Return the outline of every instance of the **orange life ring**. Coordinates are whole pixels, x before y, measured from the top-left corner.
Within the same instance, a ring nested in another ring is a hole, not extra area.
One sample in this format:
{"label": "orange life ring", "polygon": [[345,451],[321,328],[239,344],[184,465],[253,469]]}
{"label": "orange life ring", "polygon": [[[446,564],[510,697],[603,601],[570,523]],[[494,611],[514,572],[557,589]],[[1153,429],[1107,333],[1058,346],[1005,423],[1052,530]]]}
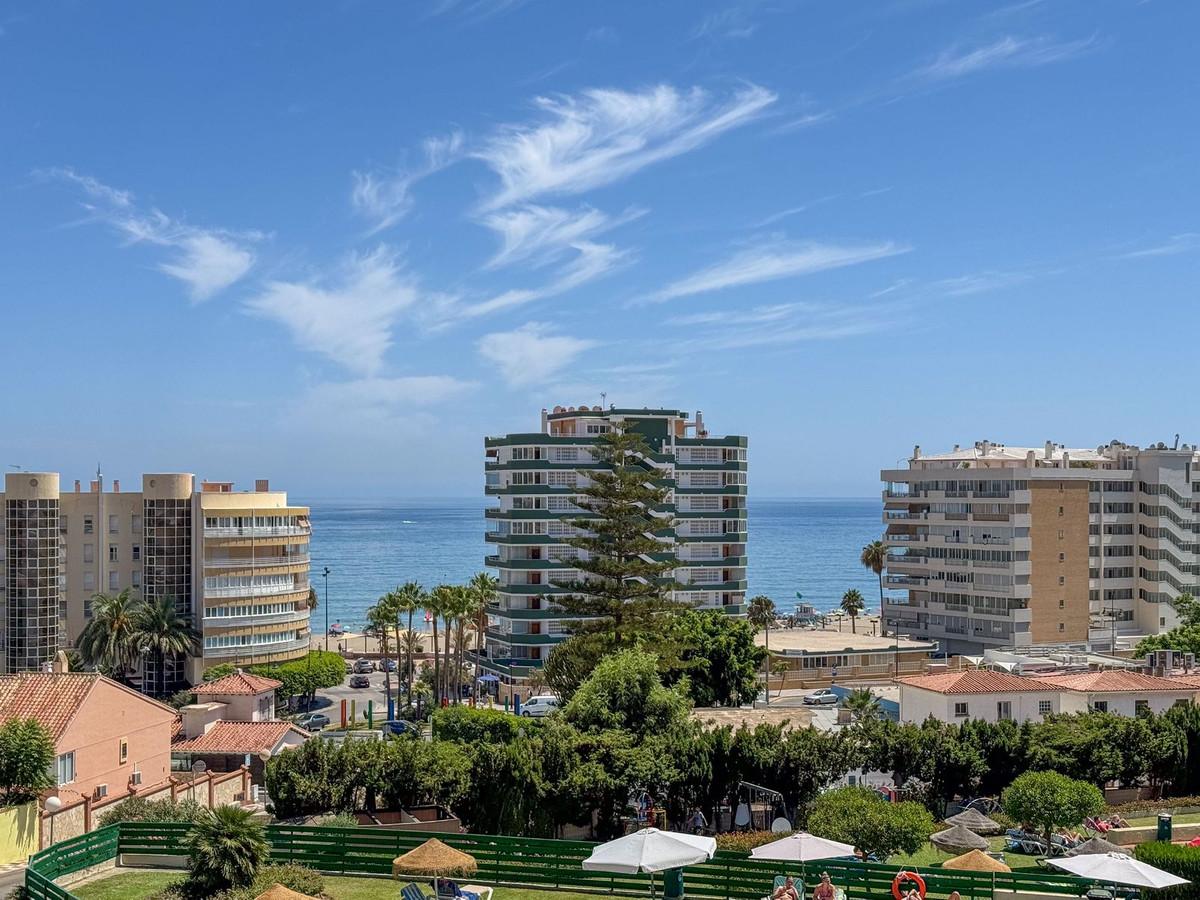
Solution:
{"label": "orange life ring", "polygon": [[906,881],[911,881],[917,884],[920,897],[924,900],[926,893],[926,883],[918,873],[910,871],[900,871],[893,880],[892,885],[892,894],[895,900],[903,900],[900,888],[901,884]]}

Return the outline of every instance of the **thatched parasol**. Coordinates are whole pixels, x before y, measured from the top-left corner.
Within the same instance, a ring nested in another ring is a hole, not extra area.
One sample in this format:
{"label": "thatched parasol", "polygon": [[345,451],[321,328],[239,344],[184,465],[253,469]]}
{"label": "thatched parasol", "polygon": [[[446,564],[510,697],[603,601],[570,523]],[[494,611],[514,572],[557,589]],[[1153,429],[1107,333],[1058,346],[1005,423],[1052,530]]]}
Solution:
{"label": "thatched parasol", "polygon": [[1067,856],[1075,856],[1114,853],[1126,853],[1125,848],[1108,841],[1102,837],[1096,836],[1067,851]]}
{"label": "thatched parasol", "polygon": [[431,838],[416,848],[394,859],[392,869],[394,877],[400,875],[464,875],[474,873],[478,867],[475,858],[446,844],[435,838]]}
{"label": "thatched parasol", "polygon": [[964,852],[974,849],[985,850],[989,848],[989,842],[966,827],[961,825],[956,825],[950,828],[932,835],[930,839],[931,843],[940,850],[951,852]]}
{"label": "thatched parasol", "polygon": [[302,894],[277,883],[275,883],[262,893],[257,896],[254,900],[315,900],[309,895]]}
{"label": "thatched parasol", "polygon": [[1004,830],[1002,826],[974,808],[970,808],[946,819],[946,823],[951,826],[961,825],[978,834],[999,834]]}
{"label": "thatched parasol", "polygon": [[981,851],[976,849],[946,861],[941,867],[948,869],[979,872],[1012,872],[1011,868],[1004,863]]}

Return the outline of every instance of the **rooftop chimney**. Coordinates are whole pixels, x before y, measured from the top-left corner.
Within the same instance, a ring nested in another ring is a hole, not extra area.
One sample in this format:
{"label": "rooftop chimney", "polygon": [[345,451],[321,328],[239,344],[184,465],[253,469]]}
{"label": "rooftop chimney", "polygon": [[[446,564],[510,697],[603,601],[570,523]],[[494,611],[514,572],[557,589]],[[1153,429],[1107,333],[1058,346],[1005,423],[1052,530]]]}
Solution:
{"label": "rooftop chimney", "polygon": [[915,445],[913,452],[913,459],[920,459],[921,454],[920,445]]}
{"label": "rooftop chimney", "polygon": [[99,480],[92,480],[90,483],[90,492],[94,493],[99,491]]}
{"label": "rooftop chimney", "polygon": [[1035,453],[1032,449],[1027,452],[1026,457],[1026,466],[1029,468],[1035,468]]}
{"label": "rooftop chimney", "polygon": [[81,492],[81,481],[78,479],[74,479],[74,490],[77,494]]}
{"label": "rooftop chimney", "polygon": [[255,492],[266,492],[270,491],[268,479],[256,479],[255,484]]}
{"label": "rooftop chimney", "polygon": [[116,479],[113,480],[113,485],[112,489],[114,493],[120,493],[120,481]]}
{"label": "rooftop chimney", "polygon": [[1044,458],[1048,460],[1052,458],[1054,449],[1054,444],[1050,441],[1046,441],[1044,447]]}

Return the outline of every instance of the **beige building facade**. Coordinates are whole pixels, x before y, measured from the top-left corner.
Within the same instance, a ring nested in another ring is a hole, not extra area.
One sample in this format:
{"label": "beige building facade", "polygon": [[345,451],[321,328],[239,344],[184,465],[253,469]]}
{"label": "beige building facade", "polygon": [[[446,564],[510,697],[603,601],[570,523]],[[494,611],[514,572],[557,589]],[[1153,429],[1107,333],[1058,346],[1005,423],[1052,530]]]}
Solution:
{"label": "beige building facade", "polygon": [[7,473],[0,506],[4,511],[0,563],[4,576],[0,600],[0,658],[4,672],[34,671],[45,666],[59,649],[70,648],[91,619],[94,595],[128,589],[147,601],[169,597],[202,634],[200,653],[191,659],[169,661],[168,683],[197,679],[204,668],[224,662],[246,665],[302,657],[308,648],[310,598],[308,541],[311,530],[308,508],[290,505],[286,495],[260,480],[253,491],[235,491],[230,482],[199,482],[189,473],[144,474],[137,490],[123,490],[119,480],[106,489],[101,478],[86,484],[63,485],[57,473]]}
{"label": "beige building facade", "polygon": [[1039,448],[1013,447],[984,441],[946,453],[926,456],[916,447],[906,469],[883,469],[885,541],[888,548],[884,618],[903,633],[939,641],[945,652],[974,654],[989,648],[1023,648],[1054,643],[1107,651],[1130,648],[1141,636],[1160,633],[1179,623],[1173,601],[1182,594],[1200,592],[1200,512],[1200,452],[1177,439],[1173,447],[1160,444],[1145,448],[1114,441],[1094,449],[1072,449],[1050,442]]}

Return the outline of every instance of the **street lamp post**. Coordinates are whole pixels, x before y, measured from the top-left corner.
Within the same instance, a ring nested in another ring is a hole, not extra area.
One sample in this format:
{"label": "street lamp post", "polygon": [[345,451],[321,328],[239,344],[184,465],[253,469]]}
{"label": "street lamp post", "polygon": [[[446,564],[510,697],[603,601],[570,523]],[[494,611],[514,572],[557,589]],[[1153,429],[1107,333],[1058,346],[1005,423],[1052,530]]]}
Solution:
{"label": "street lamp post", "polygon": [[57,796],[49,796],[44,802],[44,809],[50,813],[50,833],[49,844],[51,847],[54,843],[54,835],[55,815],[62,805],[61,799]]}
{"label": "street lamp post", "polygon": [[326,565],[323,570],[324,584],[325,626],[325,651],[329,652],[329,615],[328,592],[328,580],[331,569]]}

